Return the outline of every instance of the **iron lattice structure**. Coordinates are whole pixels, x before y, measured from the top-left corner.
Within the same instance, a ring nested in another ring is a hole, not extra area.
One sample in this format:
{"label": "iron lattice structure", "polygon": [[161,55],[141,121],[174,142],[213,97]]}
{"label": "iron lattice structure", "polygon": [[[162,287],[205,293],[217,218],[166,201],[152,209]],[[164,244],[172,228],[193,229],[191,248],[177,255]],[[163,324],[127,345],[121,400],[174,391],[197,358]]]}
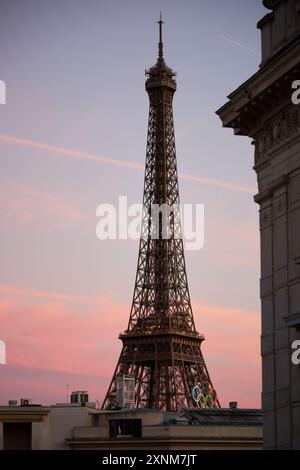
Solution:
{"label": "iron lattice structure", "polygon": [[[178,183],[172,101],[176,89],[175,74],[166,64],[163,57],[162,28],[163,23],[160,18],[159,25],[160,38],[159,45],[159,55],[156,65],[147,72],[146,88],[150,103],[144,186],[144,211],[135,285],[132,306],[127,330],[119,336],[123,343],[123,348],[107,393],[102,408],[116,408],[117,377],[124,375],[135,377],[135,407],[157,409],[169,411],[178,411],[186,407],[196,406],[191,392],[196,384],[213,398],[210,406],[219,406],[201,351],[201,343],[205,338],[196,331],[191,304],[186,273],[183,243],[181,232]],[[169,233],[167,239],[163,235],[163,215],[159,214],[159,223],[154,224],[151,215],[154,205],[165,205],[173,209],[168,213]],[[200,402],[205,404],[205,397]]]}

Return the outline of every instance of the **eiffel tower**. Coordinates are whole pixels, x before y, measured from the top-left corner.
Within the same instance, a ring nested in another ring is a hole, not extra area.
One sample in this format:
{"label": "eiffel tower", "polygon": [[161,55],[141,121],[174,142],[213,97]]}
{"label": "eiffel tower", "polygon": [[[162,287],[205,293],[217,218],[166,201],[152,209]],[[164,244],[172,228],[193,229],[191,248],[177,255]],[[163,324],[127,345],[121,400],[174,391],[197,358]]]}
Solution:
{"label": "eiffel tower", "polygon": [[[118,377],[134,377],[134,407],[156,409],[168,411],[179,411],[187,407],[220,407],[219,403],[207,370],[201,350],[201,343],[205,338],[196,331],[192,310],[187,280],[180,218],[177,168],[172,103],[176,88],[175,73],[166,65],[163,54],[162,27],[164,23],[160,16],[159,25],[159,52],[156,64],[147,71],[146,89],[150,101],[143,204],[144,208],[136,278],[132,306],[127,330],[119,336],[123,344],[123,348],[101,409],[114,409],[117,404]],[[164,205],[172,209],[165,215],[161,210],[157,223],[153,222],[153,208]],[[168,223],[168,237],[164,236],[165,232],[164,223]]]}

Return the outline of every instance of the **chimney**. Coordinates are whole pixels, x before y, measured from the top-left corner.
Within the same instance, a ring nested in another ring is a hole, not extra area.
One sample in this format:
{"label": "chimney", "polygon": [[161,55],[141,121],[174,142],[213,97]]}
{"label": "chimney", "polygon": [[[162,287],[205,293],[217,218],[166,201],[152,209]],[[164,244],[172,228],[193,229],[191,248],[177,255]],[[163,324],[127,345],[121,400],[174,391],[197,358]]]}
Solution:
{"label": "chimney", "polygon": [[88,392],[86,391],[73,391],[71,394],[71,404],[80,404],[83,406],[86,404],[84,403],[88,403],[89,399]]}
{"label": "chimney", "polygon": [[237,409],[238,405],[238,402],[234,401],[230,401],[232,402],[229,402],[229,408],[232,410]]}
{"label": "chimney", "polygon": [[18,405],[18,401],[16,400],[9,400],[8,403],[10,407],[13,406],[17,406]]}

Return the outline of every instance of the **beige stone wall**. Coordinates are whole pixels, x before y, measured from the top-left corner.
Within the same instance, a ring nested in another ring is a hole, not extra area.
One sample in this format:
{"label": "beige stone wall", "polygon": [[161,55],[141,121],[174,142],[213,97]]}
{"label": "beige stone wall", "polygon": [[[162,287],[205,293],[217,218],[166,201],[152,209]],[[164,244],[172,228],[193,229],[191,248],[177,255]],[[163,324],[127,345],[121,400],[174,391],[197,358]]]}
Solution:
{"label": "beige stone wall", "polygon": [[72,437],[74,426],[91,426],[92,422],[92,417],[87,407],[77,406],[52,406],[48,408],[44,407],[34,407],[35,409],[28,407],[0,407],[0,450],[3,450],[3,422],[14,422],[25,421],[32,422],[32,450],[69,449],[65,439]]}

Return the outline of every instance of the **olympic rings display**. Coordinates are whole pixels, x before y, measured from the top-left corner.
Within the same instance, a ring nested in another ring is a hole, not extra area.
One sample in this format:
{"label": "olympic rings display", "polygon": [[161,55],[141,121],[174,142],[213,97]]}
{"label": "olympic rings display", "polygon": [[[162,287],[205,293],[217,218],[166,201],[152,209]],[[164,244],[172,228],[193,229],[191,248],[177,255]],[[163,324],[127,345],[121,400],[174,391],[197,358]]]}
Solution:
{"label": "olympic rings display", "polygon": [[215,405],[217,401],[217,394],[215,390],[213,389],[208,390],[206,387],[203,387],[199,384],[197,384],[193,387],[192,392],[192,397],[195,403],[198,408],[213,408]]}

